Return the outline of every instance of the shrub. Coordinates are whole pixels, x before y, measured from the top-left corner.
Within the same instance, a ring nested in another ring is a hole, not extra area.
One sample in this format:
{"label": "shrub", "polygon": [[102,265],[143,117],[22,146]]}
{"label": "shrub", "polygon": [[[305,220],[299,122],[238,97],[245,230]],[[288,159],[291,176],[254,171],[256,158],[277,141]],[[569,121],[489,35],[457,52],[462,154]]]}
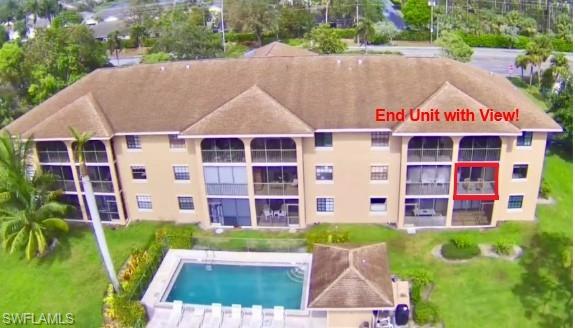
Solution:
{"label": "shrub", "polygon": [[334,33],[338,38],[343,39],[351,39],[355,38],[356,34],[356,32],[355,28],[335,28],[337,29],[333,29]]}
{"label": "shrub", "polygon": [[192,239],[195,228],[192,224],[187,226],[173,226],[163,227],[157,230],[155,238],[157,243],[161,243],[171,249],[187,249],[191,248],[192,244]]}
{"label": "shrub", "polygon": [[439,314],[438,309],[436,305],[430,302],[426,301],[418,301],[414,306],[414,313],[413,318],[415,322],[419,325],[434,324],[439,322]]}
{"label": "shrub", "polygon": [[550,41],[552,42],[552,46],[555,51],[564,52],[572,52],[573,50],[573,43],[570,41],[565,40],[560,38],[554,38]]}
{"label": "shrub", "polygon": [[226,41],[231,42],[239,42],[256,41],[257,39],[255,34],[253,33],[243,33],[229,32],[225,34]]}
{"label": "shrub", "polygon": [[314,244],[324,244],[341,243],[345,243],[349,241],[349,231],[343,231],[335,229],[329,230],[311,231],[306,235],[306,240],[308,251],[312,251]]}
{"label": "shrub", "polygon": [[471,244],[465,247],[460,247],[456,245],[453,241],[444,244],[441,248],[441,252],[442,256],[448,259],[469,259],[479,255],[480,251],[479,247],[475,244]]}
{"label": "shrub", "polygon": [[131,300],[125,294],[119,295],[114,293],[111,284],[108,288],[107,294],[104,300],[105,309],[104,316],[106,323],[106,327],[128,327],[141,328],[145,327],[147,320],[147,315],[144,306],[137,300]]}
{"label": "shrub", "polygon": [[543,198],[548,199],[551,193],[551,189],[548,183],[544,178],[541,183],[539,192],[539,196]]}
{"label": "shrub", "polygon": [[156,53],[152,53],[144,55],[143,58],[142,63],[149,64],[172,61],[172,57],[168,53],[162,52],[158,52]]}
{"label": "shrub", "polygon": [[493,246],[494,251],[498,254],[501,255],[510,255],[512,252],[513,248],[513,244],[509,243],[511,242],[503,241],[497,241]]}
{"label": "shrub", "polygon": [[407,278],[411,281],[412,285],[416,285],[424,287],[429,285],[433,282],[432,273],[424,269],[414,269],[407,274]]}
{"label": "shrub", "polygon": [[404,30],[399,33],[395,38],[395,40],[408,41],[428,41],[430,37],[429,31],[422,31]]}
{"label": "shrub", "polygon": [[460,248],[467,248],[472,246],[473,244],[469,239],[467,236],[463,235],[452,238],[450,241],[455,247]]}

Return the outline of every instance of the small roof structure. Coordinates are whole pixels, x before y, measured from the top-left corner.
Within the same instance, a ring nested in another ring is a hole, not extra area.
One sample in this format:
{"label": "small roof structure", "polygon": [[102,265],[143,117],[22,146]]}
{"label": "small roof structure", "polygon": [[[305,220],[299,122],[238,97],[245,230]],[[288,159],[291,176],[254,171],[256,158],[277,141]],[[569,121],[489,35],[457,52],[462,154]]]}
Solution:
{"label": "small roof structure", "polygon": [[319,55],[306,49],[290,46],[285,44],[277,41],[275,41],[266,45],[248,52],[244,56],[249,58],[272,57],[285,57],[308,56],[315,56]]}
{"label": "small roof structure", "polygon": [[308,307],[319,309],[377,309],[393,307],[395,303],[392,283],[388,261],[386,243],[379,243],[370,245],[353,248],[336,245],[316,245],[313,252]]}

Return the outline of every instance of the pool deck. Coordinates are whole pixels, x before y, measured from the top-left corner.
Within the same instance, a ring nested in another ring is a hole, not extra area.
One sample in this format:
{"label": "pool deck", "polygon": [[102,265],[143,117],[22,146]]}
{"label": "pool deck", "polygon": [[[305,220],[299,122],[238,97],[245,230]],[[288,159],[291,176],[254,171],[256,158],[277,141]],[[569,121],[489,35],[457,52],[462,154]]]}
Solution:
{"label": "pool deck", "polygon": [[[244,265],[287,266],[306,266],[302,296],[302,310],[286,310],[286,327],[299,327],[306,328],[325,327],[326,317],[318,314],[310,314],[305,307],[307,303],[307,293],[309,285],[312,255],[308,253],[246,252],[232,252],[197,250],[187,250],[171,249],[167,253],[141,301],[145,307],[150,318],[149,327],[163,327],[170,314],[172,303],[165,301],[168,293],[172,286],[183,263],[227,264]],[[193,314],[193,308],[204,308],[207,316],[210,310],[210,305],[195,305],[185,304],[184,309],[184,315],[182,321],[183,326],[201,327],[201,322],[193,322],[202,320]],[[272,309],[264,309],[264,328],[267,320],[271,322]],[[230,307],[224,306],[224,321],[222,327],[226,327],[226,316],[229,316]],[[250,309],[243,309],[244,321],[249,323]]]}

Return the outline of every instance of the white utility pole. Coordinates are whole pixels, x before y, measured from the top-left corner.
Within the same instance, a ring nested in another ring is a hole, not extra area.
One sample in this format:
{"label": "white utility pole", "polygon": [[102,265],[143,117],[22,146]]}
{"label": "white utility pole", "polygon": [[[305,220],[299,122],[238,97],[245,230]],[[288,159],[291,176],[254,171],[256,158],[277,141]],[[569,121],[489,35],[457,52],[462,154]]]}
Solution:
{"label": "white utility pole", "polygon": [[430,43],[434,42],[433,41],[433,14],[434,8],[436,5],[436,0],[429,0],[428,3],[428,4],[431,8],[430,26]]}
{"label": "white utility pole", "polygon": [[225,52],[226,45],[225,44],[225,33],[224,16],[224,0],[220,0],[222,1],[221,6],[221,21],[222,39],[222,44],[224,52]]}

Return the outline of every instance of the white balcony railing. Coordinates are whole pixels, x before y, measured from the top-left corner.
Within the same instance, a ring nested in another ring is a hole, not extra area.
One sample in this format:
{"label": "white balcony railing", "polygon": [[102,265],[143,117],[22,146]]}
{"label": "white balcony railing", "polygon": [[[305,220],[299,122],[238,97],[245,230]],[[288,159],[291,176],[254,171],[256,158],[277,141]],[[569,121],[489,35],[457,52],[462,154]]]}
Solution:
{"label": "white balcony railing", "polygon": [[278,183],[254,183],[254,191],[256,195],[298,195],[298,189],[297,182],[293,182],[285,183],[276,182]]}
{"label": "white balcony railing", "polygon": [[500,148],[459,148],[459,161],[499,161],[500,155]]}
{"label": "white balcony railing", "polygon": [[436,149],[408,149],[408,157],[407,155],[408,162],[450,162],[452,159],[452,148],[438,148]]}
{"label": "white balcony railing", "polygon": [[202,150],[202,156],[203,162],[210,163],[241,163],[245,162],[245,154],[244,150]]}
{"label": "white balcony railing", "polygon": [[449,182],[441,183],[428,183],[410,182],[408,181],[406,185],[406,195],[445,195],[449,194]]}
{"label": "white balcony railing", "polygon": [[458,194],[494,194],[495,188],[495,181],[460,181],[457,186],[458,186]]}
{"label": "white balcony railing", "polygon": [[208,195],[229,195],[233,196],[244,195],[244,196],[248,194],[247,188],[247,184],[241,184],[219,183],[206,183],[206,191]]}
{"label": "white balcony railing", "polygon": [[48,151],[38,151],[38,158],[40,163],[68,163],[69,159],[68,152],[64,150],[60,151],[61,150],[52,150]]}
{"label": "white balcony railing", "polygon": [[296,149],[287,149],[275,150],[269,149],[263,150],[253,149],[251,150],[252,158],[252,162],[268,162],[279,163],[296,162],[297,160]]}

